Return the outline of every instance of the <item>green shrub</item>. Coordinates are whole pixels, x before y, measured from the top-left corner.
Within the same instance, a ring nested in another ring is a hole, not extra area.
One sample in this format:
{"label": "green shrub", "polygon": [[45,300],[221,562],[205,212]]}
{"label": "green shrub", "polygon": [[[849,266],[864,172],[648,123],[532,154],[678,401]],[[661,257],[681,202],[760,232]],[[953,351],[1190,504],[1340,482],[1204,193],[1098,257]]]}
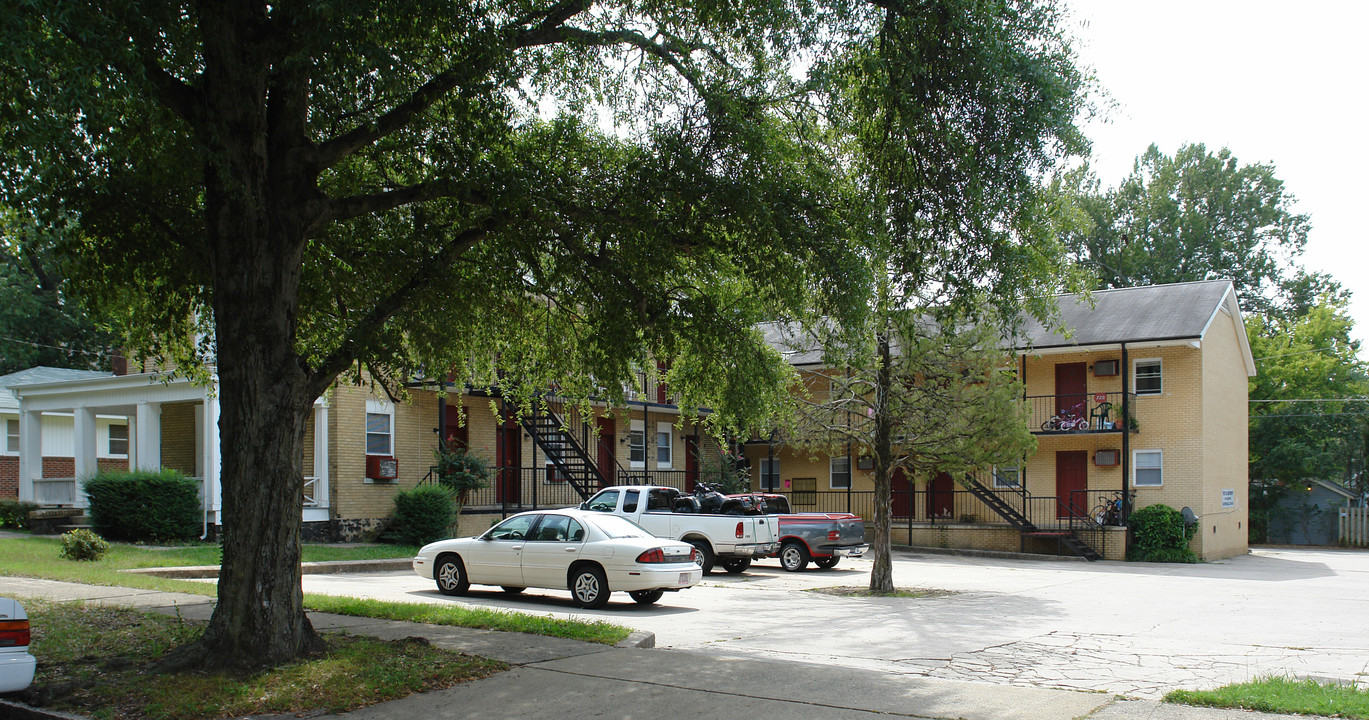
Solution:
{"label": "green shrub", "polygon": [[447,442],[442,442],[434,449],[435,473],[439,482],[455,494],[455,499],[463,504],[469,491],[488,487],[491,474],[489,462],[481,456],[470,453],[464,449]]}
{"label": "green shrub", "polygon": [[1162,503],[1141,508],[1130,515],[1129,523],[1134,542],[1128,552],[1128,559],[1132,561],[1197,563],[1196,555],[1188,546],[1198,526],[1186,526],[1182,514],[1173,508]]}
{"label": "green shrub", "polygon": [[29,512],[39,509],[36,503],[8,500],[0,500],[0,528],[26,530],[30,528],[29,519]]}
{"label": "green shrub", "polygon": [[132,472],[101,472],[83,484],[90,503],[89,512],[93,526],[101,536],[114,540],[134,542],[147,541],[189,540],[198,536],[201,528],[202,512],[198,483],[173,470],[164,469],[159,472],[138,471]]}
{"label": "green shrub", "polygon": [[95,561],[100,559],[108,550],[110,546],[106,541],[92,531],[85,529],[75,529],[60,536],[62,548],[61,557],[75,561]]}
{"label": "green shrub", "polygon": [[385,535],[385,539],[402,544],[420,545],[450,537],[455,514],[454,498],[451,491],[439,485],[423,485],[407,491],[400,492],[395,498],[395,509],[392,521]]}

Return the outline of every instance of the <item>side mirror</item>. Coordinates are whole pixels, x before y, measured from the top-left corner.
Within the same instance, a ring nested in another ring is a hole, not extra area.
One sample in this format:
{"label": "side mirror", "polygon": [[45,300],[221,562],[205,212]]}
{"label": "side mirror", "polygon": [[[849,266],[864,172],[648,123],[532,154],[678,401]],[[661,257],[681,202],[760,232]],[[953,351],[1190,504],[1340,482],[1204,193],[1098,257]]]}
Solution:
{"label": "side mirror", "polygon": [[584,510],[589,510],[589,502],[590,501],[586,500],[579,505],[579,509]]}

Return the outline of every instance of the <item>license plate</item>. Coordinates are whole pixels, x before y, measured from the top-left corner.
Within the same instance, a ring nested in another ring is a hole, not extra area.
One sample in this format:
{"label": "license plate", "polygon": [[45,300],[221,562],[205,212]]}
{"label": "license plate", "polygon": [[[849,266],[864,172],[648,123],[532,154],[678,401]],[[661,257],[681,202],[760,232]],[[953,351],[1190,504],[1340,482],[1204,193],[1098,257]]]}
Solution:
{"label": "license plate", "polygon": [[857,556],[863,555],[864,549],[855,549],[850,551],[850,555],[854,557],[859,557]]}
{"label": "license plate", "polygon": [[690,573],[680,573],[678,583],[680,585],[688,585],[690,578]]}

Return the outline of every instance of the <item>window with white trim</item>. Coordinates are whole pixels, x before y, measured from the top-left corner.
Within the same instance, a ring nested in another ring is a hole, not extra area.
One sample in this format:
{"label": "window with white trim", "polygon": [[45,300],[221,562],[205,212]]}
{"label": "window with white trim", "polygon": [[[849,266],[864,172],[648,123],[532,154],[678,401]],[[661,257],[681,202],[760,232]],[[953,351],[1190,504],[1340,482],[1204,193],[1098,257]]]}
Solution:
{"label": "window with white trim", "polygon": [[632,420],[628,439],[630,467],[634,469],[644,468],[646,455],[645,444],[645,433],[644,422],[640,420]]}
{"label": "window with white trim", "polygon": [[657,425],[656,439],[657,469],[668,469],[672,467],[673,448],[672,443],[673,435],[671,422],[662,422]]}
{"label": "window with white trim", "polygon": [[120,425],[110,424],[108,428],[107,451],[108,456],[113,457],[127,457],[129,452],[129,436],[128,425],[124,424]]}
{"label": "window with white trim", "polygon": [[1136,450],[1133,454],[1133,487],[1157,487],[1163,485],[1163,454],[1161,450]]}
{"label": "window with white trim", "polygon": [[833,457],[829,459],[830,485],[830,489],[849,489],[851,486],[851,465],[849,456],[842,456],[840,457]]}
{"label": "window with white trim", "polygon": [[385,456],[393,456],[394,452],[393,433],[393,405],[372,400],[368,400],[367,405],[365,433],[366,455]]}
{"label": "window with white trim", "polygon": [[5,454],[19,454],[20,450],[19,429],[19,421],[15,419],[5,419],[6,433]]}
{"label": "window with white trim", "polygon": [[780,459],[761,458],[759,462],[760,478],[760,489],[764,491],[778,491],[780,484]]}
{"label": "window with white trim", "polygon": [[1140,359],[1135,361],[1133,374],[1134,392],[1139,395],[1146,394],[1160,394],[1162,390],[1162,361],[1158,359]]}
{"label": "window with white trim", "polygon": [[1020,488],[1020,471],[1018,466],[1000,466],[994,468],[993,486],[997,489],[1016,489]]}

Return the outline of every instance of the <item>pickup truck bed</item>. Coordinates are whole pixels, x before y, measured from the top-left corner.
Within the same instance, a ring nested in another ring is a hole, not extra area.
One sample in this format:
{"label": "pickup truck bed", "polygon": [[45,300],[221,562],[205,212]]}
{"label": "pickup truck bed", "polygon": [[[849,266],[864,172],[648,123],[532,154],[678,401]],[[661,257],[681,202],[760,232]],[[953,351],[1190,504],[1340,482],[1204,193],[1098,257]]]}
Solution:
{"label": "pickup truck bed", "polygon": [[785,496],[775,494],[750,493],[730,496],[741,499],[753,510],[779,512],[779,548],[777,554],[785,571],[803,571],[811,561],[824,569],[834,567],[841,557],[855,557],[863,555],[869,547],[865,540],[865,529],[862,517],[849,513],[791,513]]}

